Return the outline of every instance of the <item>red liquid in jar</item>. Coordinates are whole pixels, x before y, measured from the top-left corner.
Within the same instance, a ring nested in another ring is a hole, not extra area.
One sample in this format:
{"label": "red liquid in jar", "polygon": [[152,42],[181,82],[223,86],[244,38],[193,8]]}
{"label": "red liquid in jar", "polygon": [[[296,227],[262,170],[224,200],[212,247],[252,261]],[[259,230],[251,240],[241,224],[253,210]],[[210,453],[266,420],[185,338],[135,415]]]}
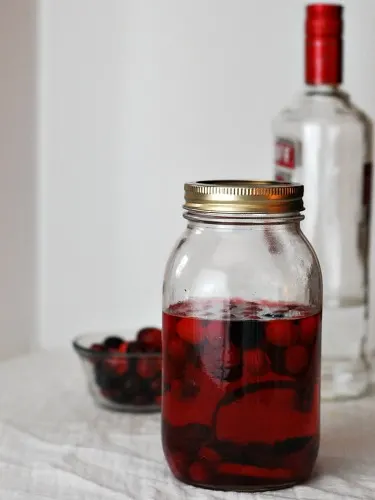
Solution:
{"label": "red liquid in jar", "polygon": [[321,312],[296,304],[260,302],[248,302],[237,299],[226,301],[217,299],[182,302],[171,306],[163,315],[163,367],[164,387],[162,415],[163,419],[163,447],[169,466],[176,477],[185,482],[205,487],[227,489],[251,489],[276,488],[304,480],[310,475],[317,456],[319,444],[320,384],[320,344]]}

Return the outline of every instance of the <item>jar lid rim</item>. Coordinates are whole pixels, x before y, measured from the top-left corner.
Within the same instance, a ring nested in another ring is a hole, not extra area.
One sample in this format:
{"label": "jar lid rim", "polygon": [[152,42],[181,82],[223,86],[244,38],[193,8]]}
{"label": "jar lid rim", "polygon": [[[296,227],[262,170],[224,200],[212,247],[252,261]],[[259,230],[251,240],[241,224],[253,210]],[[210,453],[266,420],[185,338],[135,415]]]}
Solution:
{"label": "jar lid rim", "polygon": [[184,209],[201,212],[232,213],[251,213],[278,214],[299,212],[304,210],[303,201],[304,188],[302,184],[290,183],[283,183],[275,181],[251,180],[239,180],[207,180],[185,183],[185,200]]}

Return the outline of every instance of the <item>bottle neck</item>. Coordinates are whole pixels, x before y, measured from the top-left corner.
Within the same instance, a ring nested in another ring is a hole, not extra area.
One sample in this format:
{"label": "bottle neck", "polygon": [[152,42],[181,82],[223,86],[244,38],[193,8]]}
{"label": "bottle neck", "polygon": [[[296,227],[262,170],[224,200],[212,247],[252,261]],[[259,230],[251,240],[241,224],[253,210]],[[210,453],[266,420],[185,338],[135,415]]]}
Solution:
{"label": "bottle neck", "polygon": [[340,95],[343,93],[339,84],[307,84],[305,87],[305,94],[308,95],[330,95],[334,96],[336,95]]}
{"label": "bottle neck", "polygon": [[341,37],[324,38],[306,37],[305,42],[305,84],[312,86],[337,87],[342,83],[343,71],[343,60],[342,56],[343,50],[343,41]]}
{"label": "bottle neck", "polygon": [[309,85],[338,85],[342,82],[343,68],[342,62],[343,60],[343,23],[342,16],[343,8],[339,5],[315,4],[308,6],[306,11],[305,34],[305,82]]}

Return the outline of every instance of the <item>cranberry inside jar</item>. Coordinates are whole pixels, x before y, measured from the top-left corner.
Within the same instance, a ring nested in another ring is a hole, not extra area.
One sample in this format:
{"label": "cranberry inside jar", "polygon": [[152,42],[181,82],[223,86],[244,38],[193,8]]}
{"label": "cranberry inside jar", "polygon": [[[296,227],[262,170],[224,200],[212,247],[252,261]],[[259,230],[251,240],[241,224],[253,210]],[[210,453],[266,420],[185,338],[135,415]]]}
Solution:
{"label": "cranberry inside jar", "polygon": [[185,185],[185,217],[189,220],[187,229],[177,244],[168,262],[164,282],[163,305],[163,380],[162,441],[167,462],[174,476],[187,484],[214,489],[241,491],[256,491],[281,488],[305,481],[311,475],[319,450],[320,396],[320,372],[322,288],[320,267],[313,251],[300,229],[303,186],[245,181],[218,181]]}
{"label": "cranberry inside jar", "polygon": [[319,365],[321,314],[296,304],[266,304],[235,300],[227,301],[207,301],[181,302],[172,306],[163,314],[163,327],[165,347],[163,419],[163,438],[167,459],[176,476],[187,483],[225,487],[240,482],[244,485],[280,484],[302,480],[310,475],[317,454],[319,439]]}

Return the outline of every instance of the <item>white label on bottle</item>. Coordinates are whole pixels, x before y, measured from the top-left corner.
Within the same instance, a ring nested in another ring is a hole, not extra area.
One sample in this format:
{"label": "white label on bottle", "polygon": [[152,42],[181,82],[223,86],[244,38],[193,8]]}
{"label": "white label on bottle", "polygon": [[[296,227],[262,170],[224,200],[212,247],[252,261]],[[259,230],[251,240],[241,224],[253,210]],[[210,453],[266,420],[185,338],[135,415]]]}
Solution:
{"label": "white label on bottle", "polygon": [[301,142],[295,139],[287,138],[277,137],[275,141],[275,180],[282,182],[291,182],[293,179],[293,171],[301,165]]}

